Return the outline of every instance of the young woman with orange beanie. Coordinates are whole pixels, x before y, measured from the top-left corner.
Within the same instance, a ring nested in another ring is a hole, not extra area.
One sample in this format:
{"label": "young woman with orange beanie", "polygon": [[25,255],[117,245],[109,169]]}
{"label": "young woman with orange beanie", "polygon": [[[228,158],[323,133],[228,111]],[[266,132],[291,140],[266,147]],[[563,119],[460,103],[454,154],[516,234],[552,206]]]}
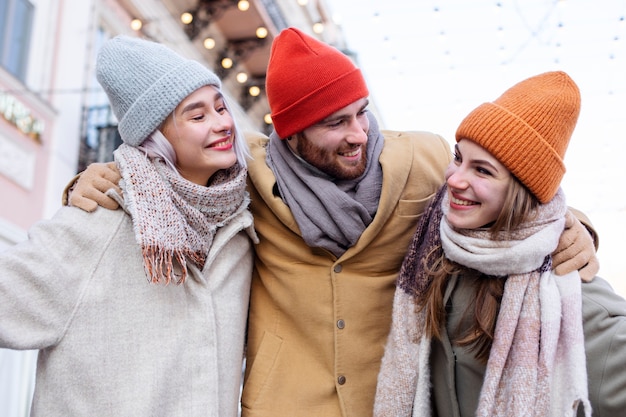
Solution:
{"label": "young woman with orange beanie", "polygon": [[446,172],[446,183],[424,213],[404,261],[394,297],[392,325],[379,373],[374,416],[437,416],[441,417],[498,416],[591,416],[616,416],[626,410],[626,374],[622,371],[626,356],[626,301],[614,293],[601,277],[582,284],[577,272],[556,277],[551,269],[553,252],[563,228],[567,205],[559,185],[565,171],[563,158],[580,111],[580,90],[567,74],[557,71],[538,75],[518,83],[493,102],[483,103],[464,119],[457,130],[454,157]]}

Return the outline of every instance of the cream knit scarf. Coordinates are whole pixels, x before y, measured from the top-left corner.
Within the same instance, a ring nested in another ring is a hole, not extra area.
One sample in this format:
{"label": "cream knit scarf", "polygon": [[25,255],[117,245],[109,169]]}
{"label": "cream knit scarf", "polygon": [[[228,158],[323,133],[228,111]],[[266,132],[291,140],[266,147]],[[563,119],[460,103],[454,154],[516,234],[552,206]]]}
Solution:
{"label": "cream knit scarf", "polygon": [[[507,236],[499,235],[495,239],[485,230],[455,230],[449,226],[443,214],[447,206],[447,194],[444,186],[424,213],[403,264],[394,301],[394,320],[382,364],[377,389],[375,416],[431,416],[429,359],[431,340],[424,335],[425,312],[421,309],[417,312],[408,302],[428,288],[429,282],[423,263],[427,254],[438,247],[449,259],[489,275],[508,276],[485,375],[476,416],[502,417],[535,416],[575,416],[578,403],[583,402],[586,417],[592,415],[587,393],[587,378],[582,323],[580,278],[576,272],[558,278],[551,273],[550,253],[555,249],[564,226],[565,200],[561,190],[550,203],[541,206],[536,219]],[[408,334],[410,342],[403,339],[402,334]]]}
{"label": "cream knit scarf", "polygon": [[209,186],[201,186],[186,180],[171,169],[161,160],[148,158],[143,152],[124,143],[115,151],[114,155],[122,176],[120,184],[123,190],[126,208],[132,218],[136,239],[142,249],[145,271],[150,282],[159,283],[163,278],[167,285],[175,276],[173,265],[178,264],[182,272],[175,282],[183,283],[187,275],[187,260],[202,270],[217,229],[226,224],[234,217],[248,207],[249,199],[246,190],[246,170],[236,165],[230,169],[217,171]]}
{"label": "cream knit scarf", "polygon": [[[591,415],[587,392],[587,378],[582,323],[581,278],[575,273],[562,277],[555,276],[551,271],[550,255],[556,247],[564,226],[564,217],[567,209],[563,192],[559,191],[550,202],[540,207],[537,218],[506,236],[501,234],[494,238],[487,230],[454,230],[444,218],[440,224],[442,247],[447,259],[489,275],[508,276],[505,286],[476,416],[574,416],[579,402],[584,404],[587,417]],[[446,194],[443,203],[444,216],[449,206]]]}

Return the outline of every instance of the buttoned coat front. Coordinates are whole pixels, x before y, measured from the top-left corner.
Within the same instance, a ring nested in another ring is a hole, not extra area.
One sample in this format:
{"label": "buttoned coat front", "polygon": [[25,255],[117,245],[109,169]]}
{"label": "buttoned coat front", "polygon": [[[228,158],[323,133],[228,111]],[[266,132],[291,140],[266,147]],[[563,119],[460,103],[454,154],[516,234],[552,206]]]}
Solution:
{"label": "buttoned coat front", "polygon": [[255,267],[252,282],[246,369],[242,403],[244,417],[316,417],[366,417],[372,414],[376,380],[391,320],[391,311],[396,279],[410,240],[425,206],[443,182],[443,175],[451,156],[449,145],[438,135],[422,132],[399,132],[383,131],[385,143],[379,160],[383,171],[382,191],[378,210],[372,223],[365,229],[357,243],[338,259],[326,250],[307,246],[290,211],[278,194],[274,175],[265,162],[267,137],[249,136],[249,142],[254,159],[249,165],[249,189],[251,197],[251,208],[260,242],[256,247]]}

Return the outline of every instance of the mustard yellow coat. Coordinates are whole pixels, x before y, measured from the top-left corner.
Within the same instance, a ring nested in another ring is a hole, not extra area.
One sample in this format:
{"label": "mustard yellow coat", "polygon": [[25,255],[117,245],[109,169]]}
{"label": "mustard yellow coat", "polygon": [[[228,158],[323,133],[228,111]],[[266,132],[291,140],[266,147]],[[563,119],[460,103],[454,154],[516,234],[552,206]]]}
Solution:
{"label": "mustard yellow coat", "polygon": [[338,259],[326,250],[308,247],[302,238],[294,217],[278,195],[274,175],[265,162],[265,148],[268,138],[256,135],[248,137],[254,160],[249,165],[251,208],[260,242],[255,248],[256,254],[251,293],[246,370],[242,401],[243,417],[316,417],[371,417],[379,367],[391,321],[391,312],[396,279],[405,253],[419,217],[428,202],[442,184],[444,171],[451,158],[450,146],[441,136],[424,132],[399,132],[383,131],[385,143],[380,159],[383,172],[382,194],[377,214],[357,243]]}

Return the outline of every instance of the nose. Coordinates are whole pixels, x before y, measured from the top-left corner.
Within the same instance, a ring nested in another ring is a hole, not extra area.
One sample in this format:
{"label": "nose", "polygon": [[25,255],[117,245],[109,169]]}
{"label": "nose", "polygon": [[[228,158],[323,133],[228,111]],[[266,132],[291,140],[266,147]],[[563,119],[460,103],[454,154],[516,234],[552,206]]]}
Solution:
{"label": "nose", "polygon": [[446,182],[449,187],[455,189],[466,189],[469,183],[466,176],[466,171],[460,167],[457,166],[452,162],[449,167],[446,171]]}
{"label": "nose", "polygon": [[225,132],[223,131],[231,132],[233,129],[233,120],[231,115],[227,112],[222,114],[218,114],[216,118],[215,117],[215,122],[213,127],[216,132]]}
{"label": "nose", "polygon": [[357,117],[350,120],[349,131],[347,135],[346,134],[346,139],[350,144],[359,145],[363,144],[367,142],[367,135],[369,128],[369,121],[366,117],[362,118]]}

